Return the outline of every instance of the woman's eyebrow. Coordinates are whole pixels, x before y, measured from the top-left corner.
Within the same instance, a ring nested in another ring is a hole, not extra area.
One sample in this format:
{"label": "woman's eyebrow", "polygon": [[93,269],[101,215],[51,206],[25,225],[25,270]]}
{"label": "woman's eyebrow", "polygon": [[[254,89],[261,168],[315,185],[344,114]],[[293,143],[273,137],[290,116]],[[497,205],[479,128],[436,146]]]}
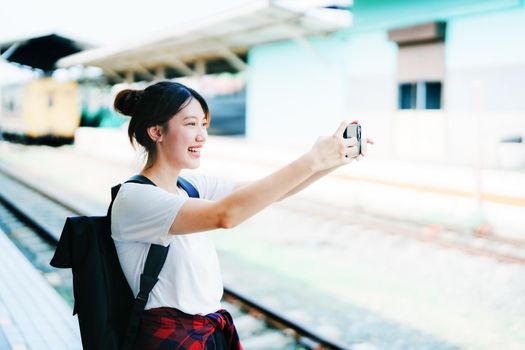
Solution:
{"label": "woman's eyebrow", "polygon": [[206,120],[207,122],[208,118],[208,117],[205,116],[201,118],[197,117],[193,115],[188,115],[190,116],[187,116],[183,118],[182,117],[182,121],[185,121],[187,119],[199,119]]}
{"label": "woman's eyebrow", "polygon": [[[189,119],[191,118],[200,119],[196,116],[187,116],[182,119],[184,120]],[[204,119],[206,119],[206,117],[201,118]]]}

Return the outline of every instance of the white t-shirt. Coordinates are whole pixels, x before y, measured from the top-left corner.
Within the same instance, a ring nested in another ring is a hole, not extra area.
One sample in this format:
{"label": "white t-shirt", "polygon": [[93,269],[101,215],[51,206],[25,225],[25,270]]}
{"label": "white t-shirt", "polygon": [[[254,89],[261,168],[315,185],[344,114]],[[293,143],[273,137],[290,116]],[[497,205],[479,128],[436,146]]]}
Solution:
{"label": "white t-shirt", "polygon": [[[207,232],[179,235],[171,235],[168,231],[181,207],[189,197],[186,192],[179,188],[176,195],[156,186],[132,183],[123,183],[113,204],[111,219],[112,236],[124,274],[135,296],[139,293],[140,275],[143,270],[147,254],[151,243],[171,246],[166,261],[159,275],[159,280],[150,294],[146,309],[161,307],[173,307],[189,314],[206,314],[214,312],[221,308],[220,302],[223,292],[222,280],[218,258],[214,245]],[[232,192],[235,183],[215,177],[200,175],[182,176],[196,187],[202,199],[217,200]]]}

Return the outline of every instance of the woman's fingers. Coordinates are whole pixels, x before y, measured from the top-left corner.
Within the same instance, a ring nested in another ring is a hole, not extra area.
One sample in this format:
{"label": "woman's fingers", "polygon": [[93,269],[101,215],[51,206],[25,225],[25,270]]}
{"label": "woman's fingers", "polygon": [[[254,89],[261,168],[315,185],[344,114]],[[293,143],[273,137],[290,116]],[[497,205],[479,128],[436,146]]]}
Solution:
{"label": "woman's fingers", "polygon": [[344,131],[348,125],[349,123],[349,122],[345,120],[344,122],[343,120],[334,134],[334,136],[336,136],[342,138],[343,136]]}
{"label": "woman's fingers", "polygon": [[374,141],[371,139],[366,138],[361,141],[361,153],[364,157],[365,156],[367,152],[368,144],[374,144]]}
{"label": "woman's fingers", "polygon": [[353,138],[343,139],[343,141],[346,147],[352,147],[356,145],[357,143],[357,138],[355,137],[351,137]]}
{"label": "woman's fingers", "polygon": [[345,154],[346,158],[354,159],[356,153],[356,149],[355,147],[357,143],[357,138],[353,137],[352,138],[344,139],[343,138],[343,142],[345,146]]}

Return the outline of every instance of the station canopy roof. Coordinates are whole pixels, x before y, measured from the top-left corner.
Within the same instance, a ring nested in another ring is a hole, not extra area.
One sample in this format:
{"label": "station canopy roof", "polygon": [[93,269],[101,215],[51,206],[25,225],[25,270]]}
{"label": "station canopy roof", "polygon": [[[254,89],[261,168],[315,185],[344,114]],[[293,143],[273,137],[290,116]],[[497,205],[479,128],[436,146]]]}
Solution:
{"label": "station canopy roof", "polygon": [[[308,44],[304,37],[327,34],[351,25],[351,14],[348,8],[335,6],[328,8],[324,7],[300,6],[301,1],[286,1],[254,0],[233,8],[193,22],[181,25],[153,38],[118,47],[106,47],[84,51],[61,59],[57,65],[64,68],[78,65],[101,67],[106,76],[111,76],[130,79],[130,75],[137,77],[141,75],[146,79],[153,79],[160,73],[162,78],[229,71],[240,71],[246,69],[246,52],[252,46],[275,41],[291,39]],[[319,3],[324,1],[313,1]]]}
{"label": "station canopy roof", "polygon": [[45,72],[49,72],[55,69],[55,64],[59,59],[92,47],[85,43],[73,40],[57,34],[53,33],[45,35],[23,38],[0,43],[0,54],[2,58],[9,62],[42,70]]}

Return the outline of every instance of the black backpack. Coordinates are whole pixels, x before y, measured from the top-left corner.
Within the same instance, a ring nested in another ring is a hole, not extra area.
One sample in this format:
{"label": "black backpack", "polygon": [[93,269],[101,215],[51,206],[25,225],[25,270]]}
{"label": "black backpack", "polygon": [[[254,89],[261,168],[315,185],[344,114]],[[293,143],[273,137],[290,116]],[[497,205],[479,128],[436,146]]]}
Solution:
{"label": "black backpack", "polygon": [[[113,202],[120,188],[120,184],[111,189],[112,201],[105,216],[83,216],[67,218],[57,247],[50,264],[58,268],[72,268],[74,301],[73,315],[78,314],[83,349],[103,350],[132,349],[139,329],[141,315],[144,309],[151,291],[158,280],[158,276],[167,256],[169,247],[152,244],[148,253],[144,269],[140,281],[140,291],[135,299],[126,279],[120,265],[114,243],[111,237],[111,210]],[[193,185],[179,176],[177,183],[193,198],[198,198],[199,194]],[[153,182],[141,175],[137,175],[126,181],[156,186]]]}

